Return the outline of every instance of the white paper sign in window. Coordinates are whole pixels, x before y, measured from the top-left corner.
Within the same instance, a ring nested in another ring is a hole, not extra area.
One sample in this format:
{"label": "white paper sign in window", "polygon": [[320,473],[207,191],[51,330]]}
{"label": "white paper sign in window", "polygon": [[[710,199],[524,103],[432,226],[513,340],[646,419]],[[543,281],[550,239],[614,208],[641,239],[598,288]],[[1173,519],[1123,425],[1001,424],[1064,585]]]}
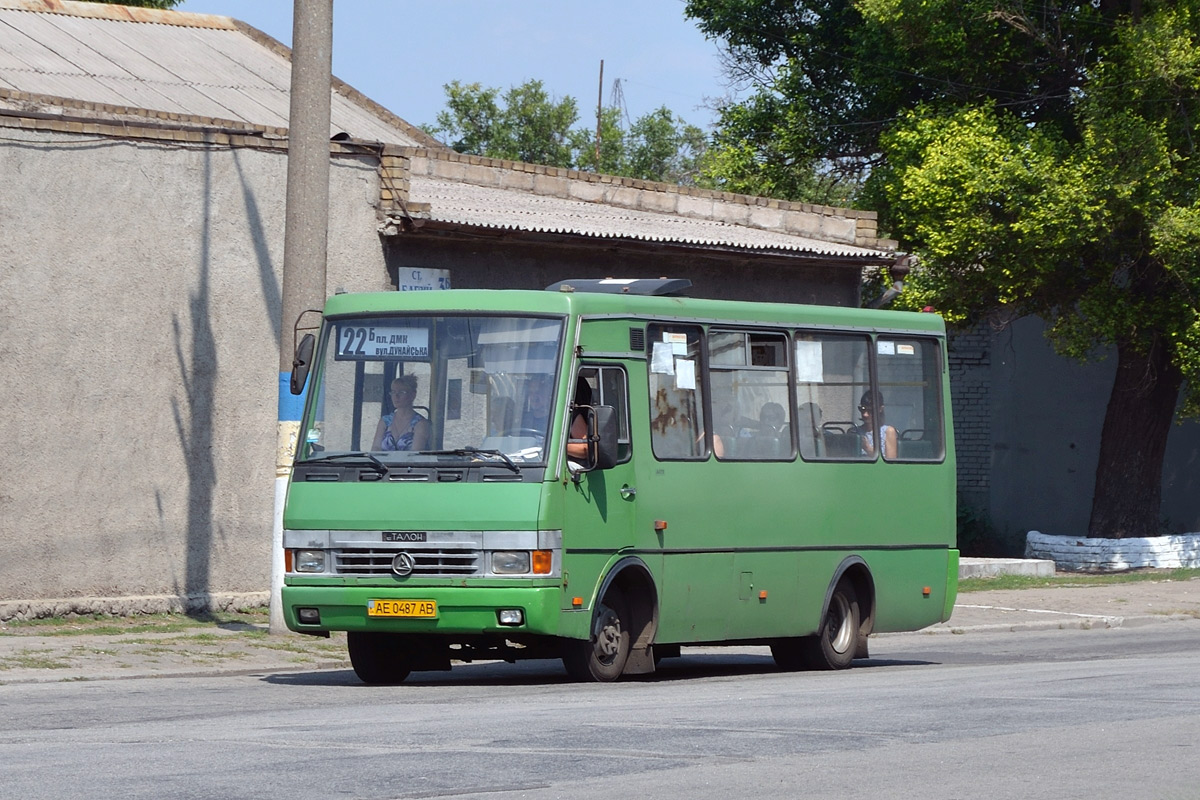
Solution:
{"label": "white paper sign in window", "polygon": [[674,356],[670,343],[655,342],[652,350],[651,367],[651,372],[661,374],[674,374]]}
{"label": "white paper sign in window", "polygon": [[681,358],[675,360],[676,388],[680,390],[695,390],[696,386],[695,371],[695,362],[691,360]]}
{"label": "white paper sign in window", "polygon": [[823,383],[823,368],[822,343],[818,341],[796,341],[797,381],[801,383]]}
{"label": "white paper sign in window", "polygon": [[684,333],[679,333],[663,332],[663,342],[670,345],[672,353],[677,356],[687,356],[687,335]]}

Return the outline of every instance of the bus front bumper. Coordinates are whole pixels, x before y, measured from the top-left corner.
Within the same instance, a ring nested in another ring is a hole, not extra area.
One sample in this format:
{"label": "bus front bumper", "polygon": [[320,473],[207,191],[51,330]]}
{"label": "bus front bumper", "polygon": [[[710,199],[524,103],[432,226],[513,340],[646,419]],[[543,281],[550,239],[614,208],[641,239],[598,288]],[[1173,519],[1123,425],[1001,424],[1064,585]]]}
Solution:
{"label": "bus front bumper", "polygon": [[[282,591],[283,610],[288,628],[296,632],[317,634],[332,631],[358,631],[455,635],[499,634],[504,635],[559,635],[561,586],[527,587],[408,587],[404,589],[354,586],[308,585],[284,586]],[[427,614],[433,616],[396,616],[400,614]],[[517,625],[512,622],[517,613],[521,619]]]}

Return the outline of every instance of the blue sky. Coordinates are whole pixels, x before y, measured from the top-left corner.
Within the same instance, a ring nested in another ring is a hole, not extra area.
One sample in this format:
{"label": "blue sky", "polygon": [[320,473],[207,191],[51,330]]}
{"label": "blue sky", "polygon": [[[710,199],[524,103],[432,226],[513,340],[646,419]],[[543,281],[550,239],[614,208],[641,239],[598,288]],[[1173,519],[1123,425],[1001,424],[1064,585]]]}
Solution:
{"label": "blue sky", "polygon": [[[705,101],[726,94],[716,43],[710,42],[683,13],[684,0],[507,0],[334,0],[333,73],[412,124],[433,123],[445,100],[443,85],[455,79],[504,89],[539,78],[554,97],[574,96],[579,103],[580,126],[594,124],[600,62],[604,60],[604,102],[609,105],[614,79],[621,79],[627,113],[634,119],[664,104],[687,122],[707,128],[714,118]],[[291,46],[293,0],[185,0],[176,10],[235,17]]]}

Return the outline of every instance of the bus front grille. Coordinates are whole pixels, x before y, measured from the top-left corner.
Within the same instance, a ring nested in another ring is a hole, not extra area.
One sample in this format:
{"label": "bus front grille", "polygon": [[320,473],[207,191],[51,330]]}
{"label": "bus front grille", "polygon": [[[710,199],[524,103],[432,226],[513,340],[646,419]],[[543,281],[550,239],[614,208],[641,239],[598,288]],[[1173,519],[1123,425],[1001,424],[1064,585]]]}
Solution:
{"label": "bus front grille", "polygon": [[[413,576],[449,577],[480,574],[481,551],[473,548],[442,548],[438,549],[404,549],[414,560]],[[403,550],[397,549],[346,548],[334,551],[334,568],[337,574],[370,576],[392,574],[393,559]]]}

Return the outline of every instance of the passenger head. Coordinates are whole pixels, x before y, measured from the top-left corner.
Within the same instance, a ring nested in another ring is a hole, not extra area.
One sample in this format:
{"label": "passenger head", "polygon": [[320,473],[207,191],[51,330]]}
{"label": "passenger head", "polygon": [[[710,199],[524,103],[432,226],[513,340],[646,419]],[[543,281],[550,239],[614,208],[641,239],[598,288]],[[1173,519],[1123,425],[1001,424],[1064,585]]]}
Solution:
{"label": "passenger head", "polygon": [[777,431],[786,423],[786,414],[784,408],[778,403],[770,402],[763,405],[760,411],[760,429],[768,429],[772,431]]}
{"label": "passenger head", "polygon": [[822,428],[823,421],[822,410],[818,404],[810,402],[806,402],[799,406],[797,415],[798,419],[797,425],[801,425],[805,422],[809,422],[813,431],[818,431]]}
{"label": "passenger head", "polygon": [[873,420],[879,424],[883,424],[884,412],[884,408],[883,397],[881,392],[869,390],[863,393],[859,403],[858,410],[865,420]]}
{"label": "passenger head", "polygon": [[574,398],[574,404],[576,407],[581,406],[590,406],[592,403],[592,391],[589,384],[583,377],[578,378]]}
{"label": "passenger head", "polygon": [[414,402],[417,392],[417,377],[414,375],[400,375],[392,381],[390,387],[390,395],[393,406],[410,405]]}
{"label": "passenger head", "polygon": [[548,407],[553,388],[550,375],[543,373],[535,373],[527,378],[525,386],[525,404],[528,409],[544,413]]}
{"label": "passenger head", "polygon": [[515,415],[515,404],[511,398],[506,396],[497,396],[492,398],[490,419],[491,423],[491,430],[496,433],[502,433],[510,430],[514,427]]}

